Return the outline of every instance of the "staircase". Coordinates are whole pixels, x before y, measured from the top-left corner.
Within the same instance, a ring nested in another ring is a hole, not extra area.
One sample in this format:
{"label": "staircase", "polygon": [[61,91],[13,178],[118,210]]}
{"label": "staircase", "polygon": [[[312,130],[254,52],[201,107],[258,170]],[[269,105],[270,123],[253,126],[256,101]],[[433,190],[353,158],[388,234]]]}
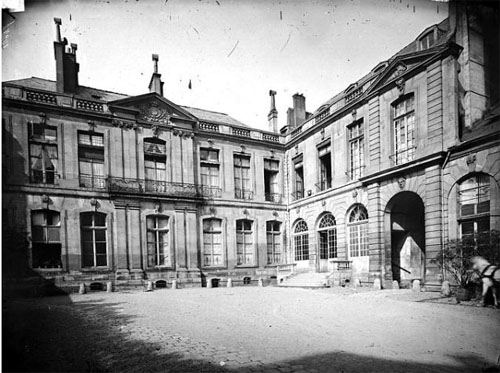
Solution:
{"label": "staircase", "polygon": [[327,281],[328,273],[316,273],[313,272],[309,273],[300,273],[291,275],[283,280],[278,286],[285,287],[289,287],[312,288],[324,288],[329,286]]}

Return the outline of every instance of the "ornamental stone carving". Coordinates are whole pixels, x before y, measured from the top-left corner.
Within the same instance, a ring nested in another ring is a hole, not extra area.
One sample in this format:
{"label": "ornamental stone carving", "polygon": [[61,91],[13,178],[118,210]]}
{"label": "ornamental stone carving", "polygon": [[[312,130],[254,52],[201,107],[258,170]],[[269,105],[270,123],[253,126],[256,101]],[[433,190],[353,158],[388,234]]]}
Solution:
{"label": "ornamental stone carving", "polygon": [[132,129],[136,130],[138,128],[136,123],[132,121],[123,120],[119,119],[113,119],[112,122],[112,124],[116,127],[128,129]]}
{"label": "ornamental stone carving", "polygon": [[139,117],[141,119],[150,122],[164,124],[169,124],[170,120],[170,116],[166,109],[162,109],[157,102],[154,101],[140,107],[139,108],[140,112]]}

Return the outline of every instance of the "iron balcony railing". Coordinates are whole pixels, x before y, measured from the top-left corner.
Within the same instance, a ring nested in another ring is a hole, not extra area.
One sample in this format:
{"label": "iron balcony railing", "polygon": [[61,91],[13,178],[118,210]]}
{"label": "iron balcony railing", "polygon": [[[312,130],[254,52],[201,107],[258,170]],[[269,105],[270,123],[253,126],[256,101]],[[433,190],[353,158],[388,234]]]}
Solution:
{"label": "iron balcony railing", "polygon": [[325,179],[327,180],[322,180],[318,183],[315,184],[318,192],[326,190],[330,188],[331,188],[332,182],[332,180],[330,179]]}
{"label": "iron balcony railing", "polygon": [[292,200],[298,200],[304,198],[304,191],[296,191],[292,193],[291,194]]}
{"label": "iron balcony railing", "polygon": [[281,203],[282,201],[282,195],[279,193],[265,193],[265,200],[271,202],[277,203]]}
{"label": "iron balcony railing", "polygon": [[253,198],[253,191],[244,189],[235,189],[235,198],[240,199],[248,200],[252,200]]}
{"label": "iron balcony railing", "polygon": [[119,193],[150,194],[165,195],[191,197],[195,197],[216,198],[221,196],[222,192],[221,188],[208,186],[199,185],[188,183],[182,183],[128,178],[108,177],[108,188],[110,193]]}
{"label": "iron balcony railing", "polygon": [[79,175],[79,186],[84,188],[95,189],[106,189],[107,187],[107,179],[105,176],[87,175]]}

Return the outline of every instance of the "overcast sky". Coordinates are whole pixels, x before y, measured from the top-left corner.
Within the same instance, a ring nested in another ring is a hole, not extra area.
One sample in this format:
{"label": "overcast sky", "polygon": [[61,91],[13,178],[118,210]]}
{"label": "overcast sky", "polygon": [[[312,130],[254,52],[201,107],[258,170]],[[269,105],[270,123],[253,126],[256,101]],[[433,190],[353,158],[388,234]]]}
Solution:
{"label": "overcast sky", "polygon": [[[251,126],[266,129],[270,101],[268,92],[275,89],[280,128],[286,121],[286,110],[292,103],[291,96],[298,91],[306,96],[306,109],[312,112],[328,99],[371,70],[378,62],[387,59],[415,38],[426,27],[439,22],[447,17],[447,3],[428,0],[335,0],[328,1],[256,0],[85,0],[26,1],[26,12],[14,14],[17,20],[10,28],[2,57],[2,81],[34,76],[55,80],[55,64],[52,44],[55,33],[53,17],[62,18],[62,34],[69,42],[78,44],[77,58],[80,65],[79,84],[134,95],[146,93],[153,66],[151,54],[160,54],[159,71],[165,84],[165,97],[178,104],[224,112]],[[191,79],[192,89],[187,88]]]}

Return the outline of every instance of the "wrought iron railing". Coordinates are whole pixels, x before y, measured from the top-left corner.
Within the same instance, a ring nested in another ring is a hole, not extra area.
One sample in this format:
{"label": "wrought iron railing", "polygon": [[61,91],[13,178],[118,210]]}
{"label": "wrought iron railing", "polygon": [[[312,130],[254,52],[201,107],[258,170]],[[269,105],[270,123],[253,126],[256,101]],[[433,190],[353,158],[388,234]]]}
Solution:
{"label": "wrought iron railing", "polygon": [[393,161],[396,165],[397,165],[409,162],[414,159],[414,157],[416,146],[411,146],[406,149],[397,151],[397,152],[389,156]]}
{"label": "wrought iron railing", "polygon": [[106,189],[107,185],[107,180],[105,176],[103,176],[79,175],[79,183],[80,187],[92,189]]}
{"label": "wrought iron railing", "polygon": [[222,189],[218,187],[208,186],[200,185],[202,186],[198,186],[198,190],[199,194],[201,197],[214,198],[220,198],[222,195]]}
{"label": "wrought iron railing", "polygon": [[332,182],[332,180],[330,179],[325,179],[327,180],[322,180],[318,183],[315,184],[317,188],[317,191],[323,191],[328,189],[331,188]]}
{"label": "wrought iron railing", "polygon": [[281,203],[282,201],[282,195],[279,193],[265,193],[265,200],[271,202],[277,203]]}
{"label": "wrought iron railing", "polygon": [[235,198],[240,199],[248,200],[252,200],[253,198],[253,191],[244,189],[240,189],[236,188],[235,191]]}
{"label": "wrought iron railing", "polygon": [[281,262],[281,253],[267,253],[267,264],[270,265],[279,265]]}
{"label": "wrought iron railing", "polygon": [[292,193],[291,192],[292,200],[298,200],[304,198],[304,191],[296,191]]}

